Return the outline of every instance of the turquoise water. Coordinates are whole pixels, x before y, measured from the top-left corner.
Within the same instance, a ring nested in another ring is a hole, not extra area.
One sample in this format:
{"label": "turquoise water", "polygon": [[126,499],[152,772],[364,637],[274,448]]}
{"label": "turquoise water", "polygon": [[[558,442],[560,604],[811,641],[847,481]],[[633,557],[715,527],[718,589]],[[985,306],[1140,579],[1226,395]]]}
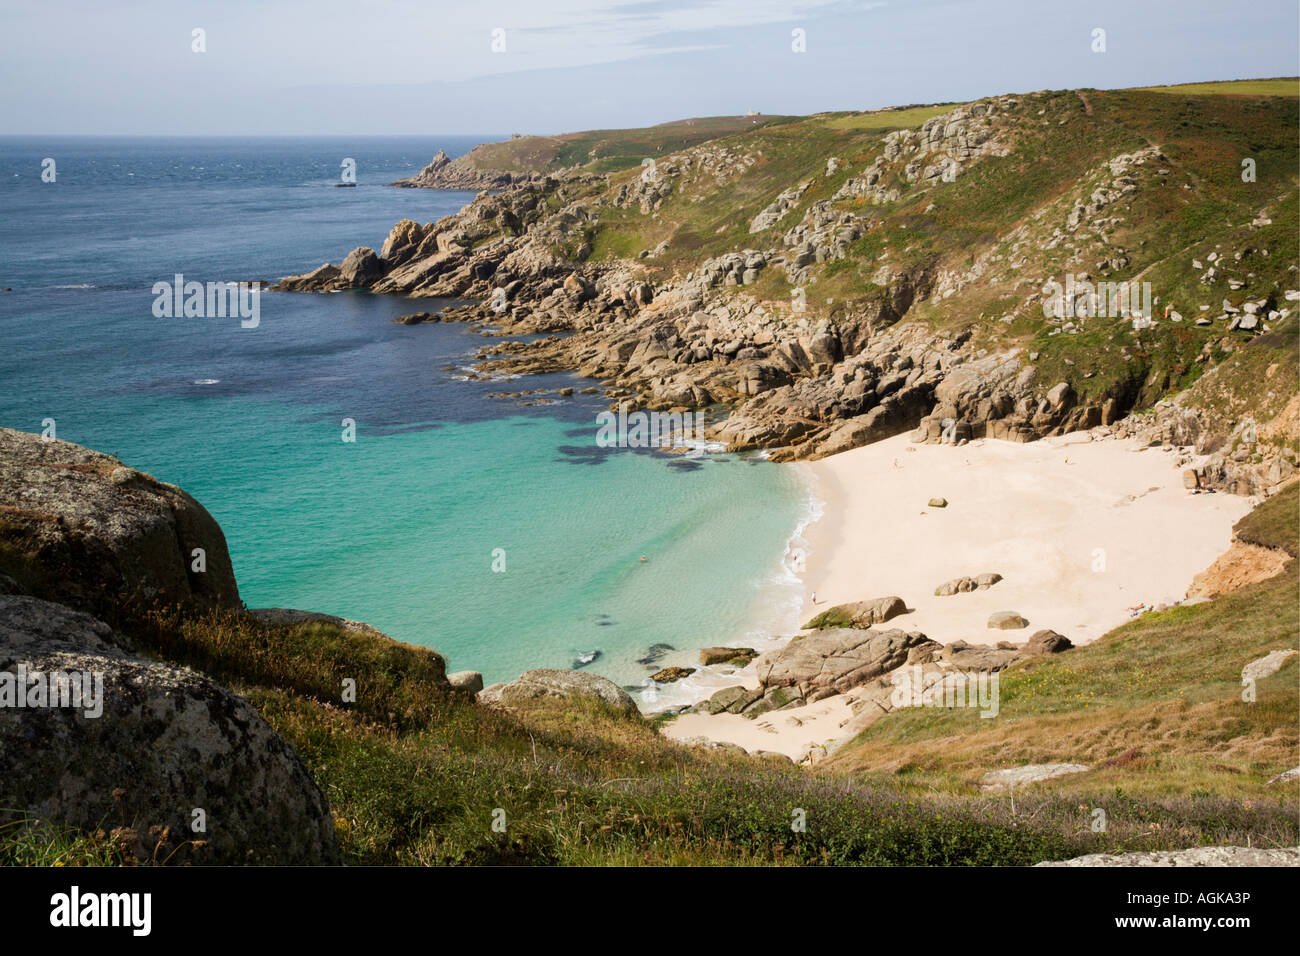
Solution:
{"label": "turquoise water", "polygon": [[[791,626],[798,586],[782,565],[783,552],[808,509],[808,493],[793,470],[750,457],[708,456],[692,459],[596,446],[598,397],[573,396],[550,406],[525,408],[486,396],[509,385],[462,381],[457,370],[486,339],[463,325],[396,326],[391,318],[432,304],[367,294],[263,296],[258,329],[227,319],[156,319],[151,284],[179,272],[200,281],[278,276],[312,267],[363,242],[378,247],[391,224],[404,216],[426,221],[460,208],[467,194],[388,189],[379,184],[416,171],[440,145],[454,155],[471,144],[432,139],[333,144],[320,141],[0,141],[0,240],[9,255],[0,295],[0,424],[33,432],[54,417],[61,438],[105,450],[196,495],[225,529],[243,599],[249,606],[302,607],[366,621],[395,637],[441,650],[452,668],[481,670],[488,681],[511,678],[532,667],[571,667],[580,655],[601,652],[590,668],[629,686],[642,684],[650,668],[637,662],[654,643],[674,646],[664,662],[686,661],[704,644],[762,640]],[[363,186],[334,190],[335,155],[357,156]],[[589,384],[570,375],[532,376],[523,388]],[[58,184],[39,184],[40,158],[60,155]],[[342,419],[356,420],[357,441],[342,441]],[[698,685],[689,682],[660,700],[680,699]]]}

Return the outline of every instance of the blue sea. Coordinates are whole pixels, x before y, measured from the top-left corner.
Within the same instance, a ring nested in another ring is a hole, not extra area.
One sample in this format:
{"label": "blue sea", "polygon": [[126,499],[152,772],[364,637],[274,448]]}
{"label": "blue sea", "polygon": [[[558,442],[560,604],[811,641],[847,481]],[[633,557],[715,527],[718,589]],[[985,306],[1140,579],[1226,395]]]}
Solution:
{"label": "blue sea", "polygon": [[[629,687],[644,686],[651,667],[639,662],[656,643],[675,648],[660,663],[691,663],[701,645],[767,641],[794,625],[801,591],[784,558],[813,504],[796,470],[751,456],[709,455],[693,458],[596,446],[596,414],[605,407],[601,396],[574,396],[536,408],[488,397],[493,391],[594,385],[571,375],[536,376],[504,384],[464,380],[474,349],[491,341],[471,327],[455,324],[398,325],[390,320],[440,303],[365,294],[262,294],[257,328],[243,328],[238,318],[157,318],[152,286],[177,274],[198,282],[274,279],[339,260],[357,244],[379,248],[392,225],[404,217],[426,222],[456,211],[473,198],[469,193],[387,188],[386,183],[417,172],[440,147],[456,157],[475,144],[464,137],[250,139],[36,138],[0,138],[0,249],[0,371],[0,425],[37,433],[52,418],[59,438],[103,450],[196,496],[223,526],[245,604],[309,609],[362,620],[403,641],[437,648],[453,670],[480,670],[489,683],[538,667],[568,668],[599,651],[589,668]],[[710,680],[702,674],[656,697],[659,706],[700,693]],[[357,188],[334,188],[347,159],[355,162]],[[356,441],[344,441],[344,419],[354,420]],[[41,181],[46,159],[53,159],[54,182]]]}

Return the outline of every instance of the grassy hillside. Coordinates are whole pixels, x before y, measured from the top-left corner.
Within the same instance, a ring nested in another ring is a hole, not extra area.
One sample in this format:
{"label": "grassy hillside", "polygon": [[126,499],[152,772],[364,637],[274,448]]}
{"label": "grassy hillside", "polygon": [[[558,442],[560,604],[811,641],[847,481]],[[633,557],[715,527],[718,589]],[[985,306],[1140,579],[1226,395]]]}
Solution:
{"label": "grassy hillside", "polygon": [[593,130],[550,136],[522,136],[501,142],[480,145],[458,161],[484,172],[545,173],[572,166],[587,166],[592,172],[607,172],[641,165],[643,159],[667,155],[713,139],[743,131],[792,121],[793,117],[753,115],[741,116],[707,117],[676,121],[645,128],[614,130]]}

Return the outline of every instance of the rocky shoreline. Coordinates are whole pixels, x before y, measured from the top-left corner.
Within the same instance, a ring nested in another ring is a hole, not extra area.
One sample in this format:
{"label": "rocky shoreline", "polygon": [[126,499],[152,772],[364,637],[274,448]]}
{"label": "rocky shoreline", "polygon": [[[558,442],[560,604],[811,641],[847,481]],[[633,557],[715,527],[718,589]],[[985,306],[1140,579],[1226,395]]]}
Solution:
{"label": "rocky shoreline", "polygon": [[[635,210],[651,221],[664,201],[705,173],[721,181],[743,175],[751,158],[708,143],[657,162],[653,174],[614,185],[610,177],[576,169],[515,181],[479,179],[443,156],[407,185],[501,187],[497,194],[481,193],[460,212],[423,225],[407,219],[396,224],[380,250],[358,247],[340,263],[281,280],[276,290],[299,292],[366,290],[378,294],[475,300],[439,313],[439,320],[480,322],[502,335],[558,333],[527,344],[512,342],[482,349],[480,370],[491,375],[568,371],[599,381],[609,399],[652,410],[706,410],[715,421],[711,437],[733,450],[767,449],[776,461],[815,460],[908,431],[920,441],[958,444],[983,437],[1022,442],[1098,427],[1182,446],[1212,457],[1195,476],[1199,487],[1265,495],[1295,473],[1295,451],[1259,440],[1237,422],[1185,405],[1185,394],[1142,408],[1142,391],[1123,386],[1100,398],[1081,396],[1068,381],[1044,378],[1035,352],[1014,344],[996,352],[980,345],[972,330],[945,331],[910,318],[918,305],[948,296],[963,280],[927,265],[881,267],[879,292],[850,304],[771,301],[747,290],[771,272],[799,282],[842,257],[873,222],[821,200],[796,223],[785,222],[803,194],[798,188],[758,214],[750,228],[755,247],[696,261],[686,273],[651,269],[669,243],[641,251],[637,258],[592,258],[594,237],[605,218]],[[836,197],[890,203],[895,197],[881,186],[892,168],[936,189],[953,162],[956,176],[1004,151],[1024,108],[1014,97],[1003,97],[972,104],[885,138],[885,152],[862,175],[848,179]],[[1077,229],[1136,188],[1142,167],[1161,160],[1156,152],[1116,158],[1107,173],[1116,185],[1071,213]],[[1229,351],[1268,325],[1233,323],[1218,346]],[[1245,304],[1252,317],[1286,318],[1291,309],[1271,299]]]}

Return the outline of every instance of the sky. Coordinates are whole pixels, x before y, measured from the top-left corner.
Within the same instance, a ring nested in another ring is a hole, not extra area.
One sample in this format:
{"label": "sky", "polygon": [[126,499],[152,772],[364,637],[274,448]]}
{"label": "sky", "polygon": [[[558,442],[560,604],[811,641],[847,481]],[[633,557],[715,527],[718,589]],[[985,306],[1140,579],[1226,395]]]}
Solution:
{"label": "sky", "polygon": [[[638,127],[692,116],[807,113],[965,100],[995,94],[1082,87],[1109,88],[1223,79],[1290,76],[1300,73],[1300,4],[1291,0],[694,0],[117,0],[0,0],[0,135],[317,135],[544,134],[585,129]],[[1095,50],[1097,29],[1104,31],[1104,52]]]}

